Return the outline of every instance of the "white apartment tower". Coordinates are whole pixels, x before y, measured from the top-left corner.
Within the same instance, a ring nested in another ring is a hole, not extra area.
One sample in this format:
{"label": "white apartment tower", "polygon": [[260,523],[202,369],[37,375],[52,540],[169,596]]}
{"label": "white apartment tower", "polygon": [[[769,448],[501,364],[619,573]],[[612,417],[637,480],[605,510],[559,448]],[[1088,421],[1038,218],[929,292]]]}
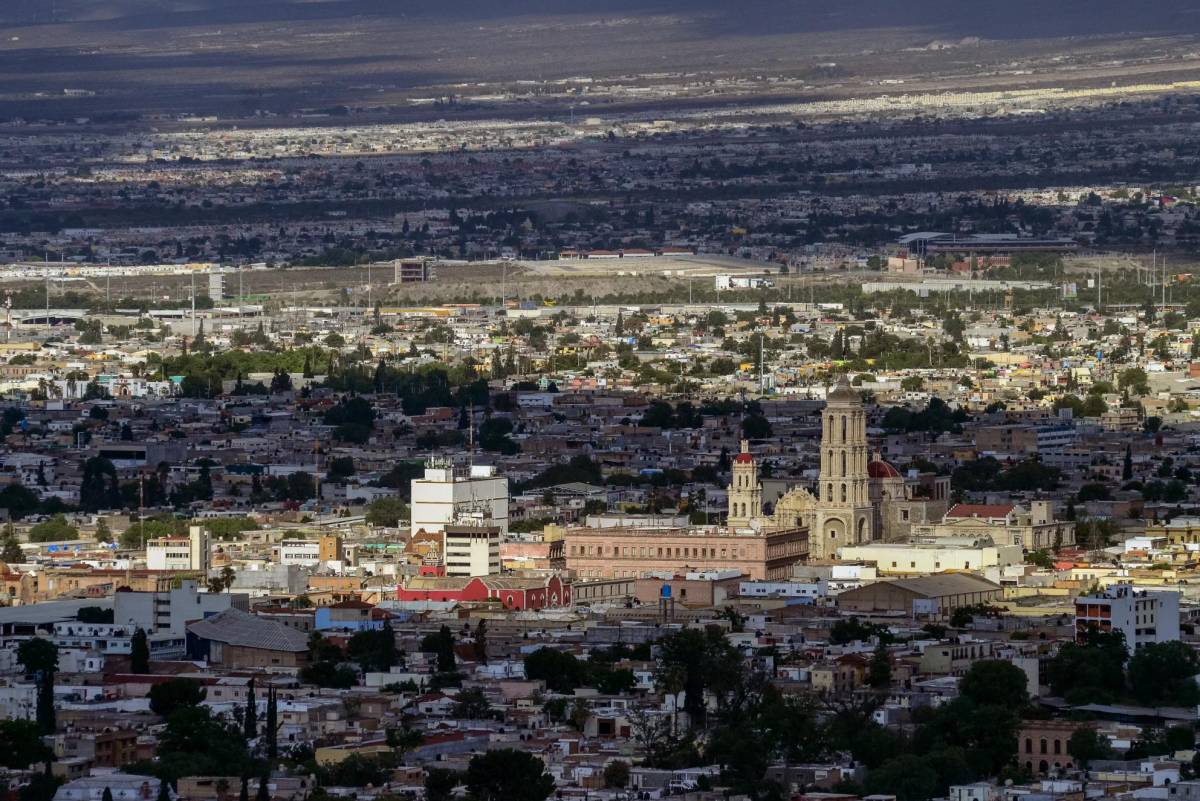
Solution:
{"label": "white apartment tower", "polygon": [[446,577],[470,577],[494,575],[501,572],[500,547],[502,536],[498,527],[474,521],[448,524],[444,530],[444,552],[443,563]]}
{"label": "white apartment tower", "polygon": [[1120,630],[1124,635],[1127,648],[1131,654],[1139,647],[1147,644],[1167,642],[1180,639],[1179,593],[1172,591],[1154,591],[1138,589],[1128,584],[1116,584],[1094,595],[1080,596],[1075,601],[1076,637],[1082,640],[1088,630],[1093,628],[1104,633]]}
{"label": "white apartment tower", "polygon": [[415,534],[423,530],[428,533],[443,532],[447,525],[466,518],[479,519],[498,529],[502,538],[508,531],[509,505],[508,479],[496,476],[494,465],[454,465],[443,459],[432,459],[427,462],[424,477],[411,481],[411,532]]}
{"label": "white apartment tower", "polygon": [[207,574],[211,567],[211,539],[209,534],[202,526],[190,526],[188,537],[166,537],[149,540],[146,547],[146,565],[149,570],[169,570],[192,571]]}

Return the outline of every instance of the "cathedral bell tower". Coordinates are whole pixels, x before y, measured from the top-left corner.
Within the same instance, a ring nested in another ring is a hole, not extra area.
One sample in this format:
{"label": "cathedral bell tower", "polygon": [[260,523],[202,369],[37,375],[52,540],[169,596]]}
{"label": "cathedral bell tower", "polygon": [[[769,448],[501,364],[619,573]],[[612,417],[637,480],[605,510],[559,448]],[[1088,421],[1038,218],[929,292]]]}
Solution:
{"label": "cathedral bell tower", "polygon": [[758,479],[756,463],[748,451],[748,441],[742,440],[740,453],[734,458],[731,469],[732,477],[728,492],[728,506],[727,525],[732,528],[746,528],[752,520],[761,517],[761,504],[762,490]]}
{"label": "cathedral bell tower", "polygon": [[873,514],[870,500],[868,467],[869,457],[866,430],[866,416],[861,397],[843,375],[827,398],[827,404],[822,416],[822,436],[820,458],[820,475],[814,525],[810,533],[810,552],[814,558],[836,558],[837,547],[868,542],[873,539]]}

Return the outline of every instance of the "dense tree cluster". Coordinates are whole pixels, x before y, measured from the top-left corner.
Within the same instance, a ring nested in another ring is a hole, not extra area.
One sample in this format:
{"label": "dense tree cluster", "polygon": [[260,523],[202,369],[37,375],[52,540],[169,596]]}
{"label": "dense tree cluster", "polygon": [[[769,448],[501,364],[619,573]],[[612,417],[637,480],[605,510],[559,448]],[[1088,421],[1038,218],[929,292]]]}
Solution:
{"label": "dense tree cluster", "polygon": [[1057,468],[1048,466],[1035,459],[1029,459],[1006,466],[993,457],[983,457],[963,464],[952,472],[952,485],[954,489],[967,492],[1052,490],[1058,487],[1062,472]]}
{"label": "dense tree cluster", "polygon": [[1108,633],[1093,629],[1084,633],[1081,643],[1065,643],[1048,665],[1047,680],[1052,692],[1074,704],[1130,702],[1150,706],[1195,706],[1200,700],[1200,690],[1192,677],[1200,672],[1200,659],[1193,649],[1178,641],[1143,645],[1130,656],[1123,636],[1119,631]]}

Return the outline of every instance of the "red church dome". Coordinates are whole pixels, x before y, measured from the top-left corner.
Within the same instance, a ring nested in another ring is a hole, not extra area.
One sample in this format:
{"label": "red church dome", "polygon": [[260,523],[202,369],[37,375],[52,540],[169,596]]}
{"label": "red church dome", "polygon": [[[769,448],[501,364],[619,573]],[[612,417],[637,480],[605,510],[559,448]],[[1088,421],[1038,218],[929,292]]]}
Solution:
{"label": "red church dome", "polygon": [[893,465],[881,460],[875,460],[868,463],[867,470],[869,477],[881,479],[886,478],[900,478],[901,474]]}
{"label": "red church dome", "polygon": [[753,463],[753,458],[750,454],[745,452],[741,452],[733,459],[734,463],[740,464],[744,464]]}

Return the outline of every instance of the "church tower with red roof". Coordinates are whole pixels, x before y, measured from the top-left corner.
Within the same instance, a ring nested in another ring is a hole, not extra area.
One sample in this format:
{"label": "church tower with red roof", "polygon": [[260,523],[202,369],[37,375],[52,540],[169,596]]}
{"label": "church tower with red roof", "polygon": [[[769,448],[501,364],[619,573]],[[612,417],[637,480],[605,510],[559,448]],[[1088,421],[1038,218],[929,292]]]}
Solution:
{"label": "church tower with red roof", "polygon": [[732,528],[746,528],[750,521],[761,517],[762,509],[762,488],[759,482],[756,463],[749,451],[749,441],[742,440],[740,453],[734,458],[731,468],[731,481],[728,491],[728,508],[727,525]]}

